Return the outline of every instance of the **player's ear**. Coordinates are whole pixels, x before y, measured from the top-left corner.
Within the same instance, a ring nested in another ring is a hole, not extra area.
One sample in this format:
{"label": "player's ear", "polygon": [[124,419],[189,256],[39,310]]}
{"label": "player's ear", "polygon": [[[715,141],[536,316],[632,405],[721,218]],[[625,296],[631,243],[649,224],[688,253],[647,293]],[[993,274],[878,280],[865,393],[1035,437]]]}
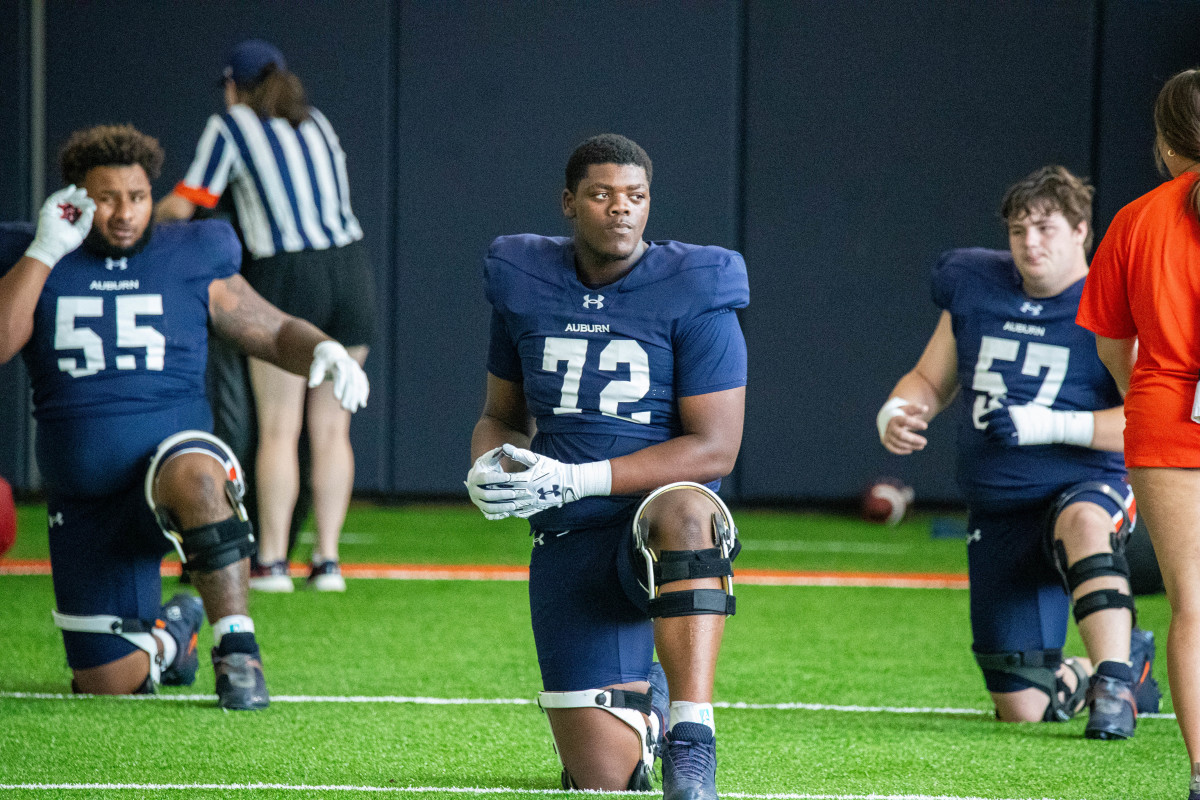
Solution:
{"label": "player's ear", "polygon": [[569,219],[574,219],[576,215],[574,200],[574,194],[568,189],[564,188],[562,198],[562,209],[564,216]]}

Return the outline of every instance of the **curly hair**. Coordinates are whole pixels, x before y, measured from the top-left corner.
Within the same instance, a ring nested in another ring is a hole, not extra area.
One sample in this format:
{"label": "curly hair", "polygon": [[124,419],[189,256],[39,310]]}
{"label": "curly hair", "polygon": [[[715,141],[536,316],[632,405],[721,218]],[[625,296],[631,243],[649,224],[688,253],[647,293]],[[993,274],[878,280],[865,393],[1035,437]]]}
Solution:
{"label": "curly hair", "polygon": [[164,151],[156,139],[140,132],[131,125],[104,125],[75,131],[63,146],[59,158],[64,183],[82,185],[89,170],[95,167],[141,165],[150,181],[156,179],[160,174],[164,159]]}
{"label": "curly hair", "polygon": [[594,164],[640,165],[645,171],[648,184],[652,179],[652,163],[644,149],[631,140],[618,134],[607,133],[594,136],[581,143],[572,153],[567,163],[565,173],[565,185],[567,190],[573,193],[586,173],[589,166]]}
{"label": "curly hair", "polygon": [[1084,245],[1085,251],[1090,251],[1093,240],[1093,233],[1091,224],[1094,189],[1087,181],[1076,176],[1064,167],[1057,165],[1048,165],[1035,171],[1008,189],[1001,204],[1000,215],[1006,222],[1024,216],[1034,211],[1045,214],[1060,212],[1073,229],[1083,222],[1088,224],[1088,232]]}

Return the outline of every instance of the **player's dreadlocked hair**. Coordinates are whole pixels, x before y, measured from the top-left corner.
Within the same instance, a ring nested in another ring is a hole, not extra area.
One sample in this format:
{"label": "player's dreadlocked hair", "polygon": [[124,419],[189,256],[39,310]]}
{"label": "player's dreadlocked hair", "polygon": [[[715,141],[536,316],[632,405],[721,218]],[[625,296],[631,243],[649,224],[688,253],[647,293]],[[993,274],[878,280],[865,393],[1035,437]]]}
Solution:
{"label": "player's dreadlocked hair", "polygon": [[599,164],[634,165],[642,167],[645,171],[648,184],[652,177],[652,163],[644,149],[631,140],[618,134],[606,133],[591,137],[578,146],[571,155],[567,163],[565,173],[566,189],[574,193],[590,165]]}
{"label": "player's dreadlocked hair", "polygon": [[163,149],[155,138],[142,133],[131,125],[108,125],[79,130],[72,134],[60,152],[60,166],[64,183],[82,185],[89,170],[95,167],[141,165],[151,181],[159,176],[164,160]]}
{"label": "player's dreadlocked hair", "polygon": [[1088,232],[1084,244],[1085,251],[1090,251],[1093,241],[1093,232],[1091,228],[1093,188],[1087,181],[1076,176],[1061,165],[1048,165],[1037,170],[1008,189],[1001,204],[1000,214],[1007,222],[1035,211],[1044,214],[1060,212],[1073,229],[1081,222],[1087,222]]}
{"label": "player's dreadlocked hair", "polygon": [[[1154,120],[1158,139],[1178,155],[1194,162],[1200,162],[1200,69],[1188,69],[1176,74],[1166,81],[1157,97],[1154,109]],[[1193,185],[1191,196],[1192,211],[1200,216],[1200,182]],[[1161,172],[1169,175],[1156,143],[1154,154]]]}

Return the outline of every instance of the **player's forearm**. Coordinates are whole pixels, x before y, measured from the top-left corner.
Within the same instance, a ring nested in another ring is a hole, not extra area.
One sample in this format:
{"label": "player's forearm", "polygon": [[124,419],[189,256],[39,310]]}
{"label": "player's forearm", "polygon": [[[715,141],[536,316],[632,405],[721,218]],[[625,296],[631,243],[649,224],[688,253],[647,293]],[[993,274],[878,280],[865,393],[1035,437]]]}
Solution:
{"label": "player's forearm", "polygon": [[22,349],[32,336],[33,328],[33,317],[40,294],[50,273],[50,268],[39,260],[24,255],[11,270],[0,279],[0,363],[6,363]]}
{"label": "player's forearm", "polygon": [[1094,424],[1094,431],[1091,445],[1091,449],[1115,452],[1123,452],[1124,446],[1123,434],[1125,426],[1124,406],[1118,406],[1113,408],[1105,409],[1093,412]]}
{"label": "player's forearm", "polygon": [[527,432],[518,429],[511,424],[499,418],[485,413],[478,421],[473,431],[471,441],[471,459],[475,460],[485,453],[504,444],[513,444],[522,448],[529,448],[531,437]]}
{"label": "player's forearm", "polygon": [[266,354],[257,356],[295,374],[308,375],[313,359],[316,345],[331,338],[314,325],[302,319],[288,316],[282,323],[270,343],[270,348]]}
{"label": "player's forearm", "polygon": [[902,377],[890,393],[889,398],[898,397],[918,405],[924,406],[929,410],[921,416],[928,422],[945,408],[953,399],[956,393],[953,388],[935,386],[933,382],[918,369],[914,369]]}
{"label": "player's forearm", "polygon": [[649,491],[668,483],[687,480],[704,484],[724,477],[732,472],[740,447],[740,428],[738,440],[734,442],[711,439],[699,434],[686,434],[624,456],[611,459],[611,493],[615,495],[629,495]]}

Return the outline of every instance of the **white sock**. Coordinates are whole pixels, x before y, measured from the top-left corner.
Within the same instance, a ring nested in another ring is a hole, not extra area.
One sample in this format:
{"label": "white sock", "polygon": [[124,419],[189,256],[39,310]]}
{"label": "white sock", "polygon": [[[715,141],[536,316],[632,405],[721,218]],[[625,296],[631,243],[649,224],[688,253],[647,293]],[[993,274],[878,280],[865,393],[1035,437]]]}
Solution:
{"label": "white sock", "polygon": [[1196,791],[1200,791],[1200,762],[1192,763],[1192,771],[1189,791],[1195,792]]}
{"label": "white sock", "polygon": [[691,722],[706,725],[715,734],[715,721],[713,713],[713,706],[709,703],[696,703],[688,701],[671,701],[670,708],[668,730],[672,729],[678,722]]}
{"label": "white sock", "polygon": [[230,615],[221,618],[212,625],[214,640],[214,645],[219,646],[222,637],[228,633],[255,633],[254,621],[249,617],[244,615]]}
{"label": "white sock", "polygon": [[161,647],[161,665],[163,669],[170,667],[177,656],[178,650],[178,646],[174,638],[167,631],[156,628],[151,630],[151,634],[157,639]]}

